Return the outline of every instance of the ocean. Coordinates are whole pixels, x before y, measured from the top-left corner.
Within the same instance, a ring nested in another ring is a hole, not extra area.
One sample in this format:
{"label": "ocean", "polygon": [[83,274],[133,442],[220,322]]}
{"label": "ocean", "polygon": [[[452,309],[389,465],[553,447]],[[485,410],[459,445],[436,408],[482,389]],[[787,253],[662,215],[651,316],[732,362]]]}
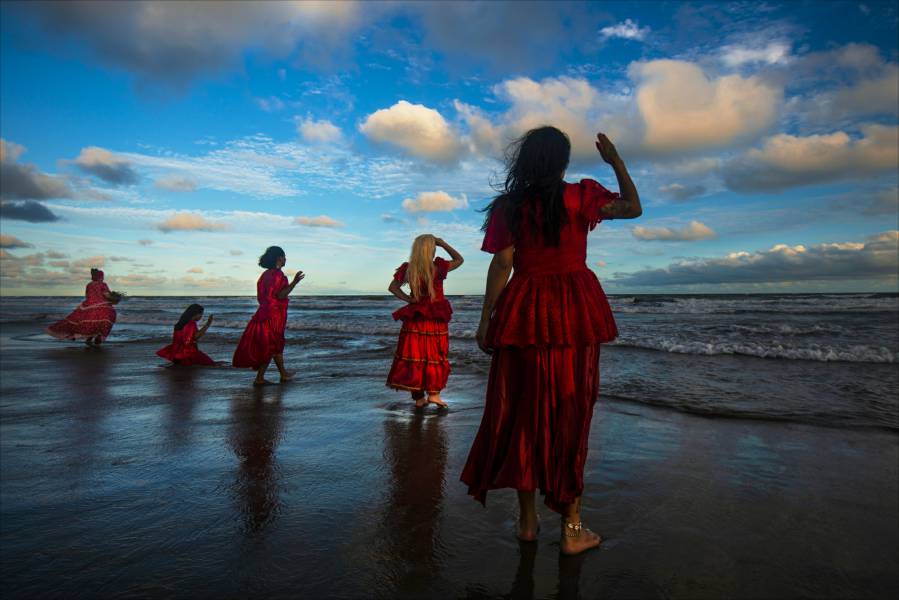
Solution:
{"label": "ocean", "polygon": [[[876,428],[899,432],[899,294],[864,294],[641,295],[614,295],[609,298],[621,332],[618,341],[603,347],[601,395],[609,398],[715,417],[789,421],[842,428]],[[390,363],[399,326],[389,315],[401,304],[389,296],[305,296],[298,294],[291,299],[286,352],[287,362],[306,376],[373,375]],[[137,342],[169,343],[172,325],[188,303],[199,301],[216,320],[200,346],[217,360],[228,361],[243,328],[257,306],[255,297],[130,297],[118,306],[118,320],[108,341],[110,347]],[[67,297],[4,297],[0,302],[3,343],[60,344],[41,332],[46,325],[68,313],[80,299]],[[482,300],[480,296],[449,296],[455,312],[450,327],[450,359],[454,373],[487,373],[490,361],[473,342]],[[445,397],[452,399],[453,378],[451,374]]]}

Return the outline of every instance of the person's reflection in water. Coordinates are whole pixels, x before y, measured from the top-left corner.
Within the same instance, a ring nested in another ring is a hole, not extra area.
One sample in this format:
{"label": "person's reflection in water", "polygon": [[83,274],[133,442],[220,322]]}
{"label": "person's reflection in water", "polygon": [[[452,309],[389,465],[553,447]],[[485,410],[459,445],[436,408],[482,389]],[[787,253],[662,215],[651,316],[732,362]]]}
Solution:
{"label": "person's reflection in water", "polygon": [[439,573],[441,546],[439,529],[445,480],[444,475],[447,456],[447,441],[440,413],[425,416],[421,410],[409,418],[392,416],[384,422],[385,438],[384,455],[389,467],[390,490],[378,537],[383,543],[379,557],[389,590],[378,590],[390,597],[422,596],[436,581]]}
{"label": "person's reflection in water", "polygon": [[280,474],[275,452],[281,436],[283,415],[282,389],[275,386],[236,391],[232,398],[231,409],[232,428],[229,435],[229,444],[239,461],[234,488],[235,496],[246,534],[252,536],[263,532],[275,519],[279,510],[279,493]]}
{"label": "person's reflection in water", "polygon": [[[519,547],[519,563],[511,591],[502,598],[510,600],[533,600],[535,596],[534,570],[538,547],[537,543],[520,542]],[[585,555],[568,556],[560,553],[558,561],[558,582],[557,593],[552,597],[558,600],[580,600],[579,588],[581,571]]]}
{"label": "person's reflection in water", "polygon": [[559,600],[576,600],[580,599],[579,587],[582,567],[584,561],[588,559],[588,556],[583,554],[579,555],[571,556],[564,555],[560,553],[558,565],[559,577],[558,589],[556,597]]}
{"label": "person's reflection in water", "polygon": [[166,427],[170,448],[174,450],[182,449],[188,444],[190,431],[193,426],[193,413],[196,403],[198,392],[196,385],[196,380],[199,369],[187,367],[170,366],[162,368],[162,373],[164,396],[168,409]]}

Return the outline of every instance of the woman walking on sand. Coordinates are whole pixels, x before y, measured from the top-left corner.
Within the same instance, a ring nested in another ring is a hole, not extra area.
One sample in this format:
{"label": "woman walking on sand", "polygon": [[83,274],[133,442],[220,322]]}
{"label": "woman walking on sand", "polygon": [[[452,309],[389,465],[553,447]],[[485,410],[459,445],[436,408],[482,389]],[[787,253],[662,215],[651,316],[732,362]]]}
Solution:
{"label": "woman walking on sand", "polygon": [[204,312],[204,307],[199,304],[190,304],[174,326],[172,343],[156,352],[157,355],[177,365],[184,366],[214,366],[215,362],[207,355],[199,349],[197,343],[206,333],[213,321],[213,315],[208,316],[206,323],[199,329],[196,323],[201,320]]}
{"label": "woman walking on sand", "polygon": [[[432,403],[443,409],[447,406],[440,397],[440,391],[445,388],[450,371],[448,359],[448,324],[452,315],[451,305],[444,297],[443,284],[448,272],[460,267],[465,260],[456,250],[444,241],[429,234],[417,236],[412,245],[409,261],[402,264],[396,271],[388,289],[394,295],[408,304],[392,314],[393,318],[403,322],[393,363],[387,379],[387,385],[395,389],[409,391],[417,407],[422,408],[428,403]],[[442,247],[451,257],[450,261],[435,256],[437,246]],[[410,294],[406,294],[401,288],[406,284],[410,287]]]}
{"label": "woman walking on sand", "polygon": [[483,419],[460,479],[469,486],[469,494],[485,504],[488,490],[509,487],[517,489],[520,508],[518,536],[521,541],[535,541],[538,528],[534,491],[544,493],[546,506],[561,514],[561,552],[572,555],[600,545],[601,538],[581,525],[580,510],[584,466],[593,408],[598,394],[600,345],[617,337],[617,329],[607,299],[596,277],[585,265],[587,235],[602,219],[639,217],[642,213],[638,192],[612,142],[600,133],[595,144],[603,160],[615,170],[621,194],[612,193],[590,178],[573,185],[563,181],[570,155],[569,137],[552,126],[531,130],[509,148],[508,171],[503,192],[488,206],[482,250],[495,254],[488,271],[482,315],[477,334],[478,347],[492,355]]}
{"label": "woman walking on sand", "polygon": [[239,342],[234,354],[232,363],[234,367],[256,369],[255,386],[271,384],[264,377],[270,362],[274,359],[282,383],[292,379],[293,373],[286,370],[283,361],[288,302],[288,296],[305,276],[301,270],[297,272],[290,283],[281,270],[286,263],[286,255],[279,246],[270,246],[259,259],[259,266],[266,269],[257,281],[257,296],[259,307],[247,326]]}
{"label": "woman walking on sand", "polygon": [[91,272],[91,282],[87,284],[85,291],[85,300],[71,313],[63,319],[50,325],[46,330],[49,335],[62,340],[84,340],[88,346],[99,346],[108,336],[116,320],[116,312],[113,306],[121,300],[122,294],[110,291],[108,286],[104,281],[104,272],[92,267]]}

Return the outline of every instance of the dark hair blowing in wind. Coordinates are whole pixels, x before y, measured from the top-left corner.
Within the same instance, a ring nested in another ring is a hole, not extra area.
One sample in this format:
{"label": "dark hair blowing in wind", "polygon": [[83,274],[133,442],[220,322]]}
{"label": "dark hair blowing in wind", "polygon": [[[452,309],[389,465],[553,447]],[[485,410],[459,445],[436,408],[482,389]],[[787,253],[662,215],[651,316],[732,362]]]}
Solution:
{"label": "dark hair blowing in wind", "polygon": [[195,303],[188,306],[179,319],[174,328],[176,331],[180,330],[192,320],[198,314],[202,315],[204,311],[204,306]]}
{"label": "dark hair blowing in wind", "polygon": [[258,266],[268,269],[277,267],[277,259],[286,256],[282,248],[277,246],[270,246],[265,250],[264,254],[260,256]]}
{"label": "dark hair blowing in wind", "polygon": [[552,126],[543,126],[529,131],[511,144],[506,151],[506,178],[498,196],[483,210],[488,213],[483,227],[485,231],[493,210],[503,210],[507,225],[515,239],[519,239],[525,228],[535,234],[541,234],[546,245],[558,246],[561,228],[569,221],[564,204],[564,183],[562,176],[569,164],[571,147],[570,140],[564,132]]}

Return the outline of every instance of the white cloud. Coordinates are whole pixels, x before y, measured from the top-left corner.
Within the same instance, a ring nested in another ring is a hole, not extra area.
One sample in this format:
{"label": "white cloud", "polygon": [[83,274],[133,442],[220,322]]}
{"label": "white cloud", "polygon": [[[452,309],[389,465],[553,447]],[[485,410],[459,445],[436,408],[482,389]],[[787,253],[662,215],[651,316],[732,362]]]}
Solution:
{"label": "white cloud", "polygon": [[[68,183],[64,179],[43,173],[32,164],[20,164],[16,162],[27,149],[23,146],[0,138],[0,200],[44,200],[62,198],[71,198],[75,195]],[[26,202],[21,204],[9,204],[3,205],[8,209],[12,208],[12,217],[8,212],[7,217],[35,222],[55,220],[55,216],[41,204],[34,202]]]}
{"label": "white cloud", "polygon": [[743,192],[769,191],[842,179],[862,177],[899,168],[899,146],[897,142],[899,127],[879,125],[862,126],[863,137],[855,140],[842,130],[831,134],[800,137],[787,134],[778,134],[768,139],[760,149],[752,149],[726,163],[723,170],[725,183],[733,190]]}
{"label": "white cloud", "polygon": [[32,248],[33,245],[18,238],[12,235],[4,234],[0,234],[0,248],[4,249],[27,248]]}
{"label": "white cloud", "polygon": [[769,65],[786,64],[790,61],[790,44],[782,41],[771,41],[767,45],[759,47],[750,47],[738,45],[727,45],[721,48],[721,60],[729,67],[738,67],[746,64],[761,63]]}
{"label": "white cloud", "polygon": [[723,147],[755,138],[773,125],[782,97],[782,91],[756,76],[744,77],[735,74],[711,79],[695,64],[674,60],[657,60],[644,63],[633,63],[629,70],[631,76],[640,86],[635,98],[645,125],[644,147],[653,152],[668,153],[714,147]]}
{"label": "white cloud", "polygon": [[700,222],[695,220],[690,222],[687,226],[680,228],[635,226],[632,230],[633,236],[638,239],[650,241],[696,241],[716,238],[717,234],[712,229]]}
{"label": "white cloud", "polygon": [[199,274],[203,273],[204,271],[202,267],[195,266],[197,267],[192,267],[187,270],[188,273]]}
{"label": "white cloud", "polygon": [[672,183],[659,188],[660,192],[676,201],[686,201],[702,194],[707,190],[704,186],[696,184],[688,184]]}
{"label": "white cloud", "polygon": [[192,192],[196,190],[196,182],[189,178],[184,176],[174,175],[169,175],[156,180],[154,185],[158,188],[170,191],[181,192]]}
{"label": "white cloud", "polygon": [[431,192],[420,192],[415,199],[407,198],[402,201],[402,208],[408,212],[412,213],[423,212],[446,212],[461,208],[466,208],[468,205],[467,197],[463,194],[458,197],[454,197],[442,191],[435,191]]}
{"label": "white cloud", "polygon": [[298,133],[305,141],[315,143],[325,143],[339,141],[342,137],[341,129],[327,119],[319,120],[314,120],[310,118],[305,119],[297,119],[297,129]]}
{"label": "white cloud", "polygon": [[613,38],[619,38],[631,40],[643,40],[650,31],[649,27],[640,28],[636,22],[628,18],[624,21],[611,26],[603,27],[600,31],[601,36],[606,39]]}
{"label": "white cloud", "polygon": [[296,217],[295,222],[300,225],[311,227],[338,228],[344,226],[343,223],[328,216],[324,215],[320,215],[316,217],[310,217],[304,216]]}
{"label": "white cloud", "polygon": [[646,269],[632,273],[616,273],[613,281],[619,285],[650,286],[740,283],[796,282],[871,279],[896,279],[899,268],[899,231],[893,230],[870,237],[863,242],[827,243],[808,246],[779,244],[767,250],[751,252],[733,252],[723,257],[684,260],[659,269]]}
{"label": "white cloud", "polygon": [[0,137],[0,162],[13,162],[18,160],[18,158],[27,150],[24,146],[11,142],[5,140]]}
{"label": "white cloud", "polygon": [[103,148],[93,146],[82,149],[79,155],[72,162],[83,171],[94,175],[107,182],[115,185],[132,184],[137,182],[138,176],[128,159],[123,156],[116,155]]}
{"label": "white cloud", "polygon": [[438,111],[419,104],[411,104],[403,99],[390,107],[378,110],[367,116],[358,129],[371,140],[396,146],[413,156],[437,162],[453,162],[460,157],[463,147],[457,135]]}
{"label": "white cloud", "polygon": [[200,215],[191,213],[178,213],[171,216],[161,223],[157,224],[157,229],[165,233],[169,233],[175,231],[204,231],[208,232],[219,231],[226,229],[224,224],[207,220],[206,218]]}
{"label": "white cloud", "polygon": [[270,96],[266,98],[255,98],[255,102],[260,109],[266,112],[276,112],[282,110],[285,106],[284,102],[276,96]]}

